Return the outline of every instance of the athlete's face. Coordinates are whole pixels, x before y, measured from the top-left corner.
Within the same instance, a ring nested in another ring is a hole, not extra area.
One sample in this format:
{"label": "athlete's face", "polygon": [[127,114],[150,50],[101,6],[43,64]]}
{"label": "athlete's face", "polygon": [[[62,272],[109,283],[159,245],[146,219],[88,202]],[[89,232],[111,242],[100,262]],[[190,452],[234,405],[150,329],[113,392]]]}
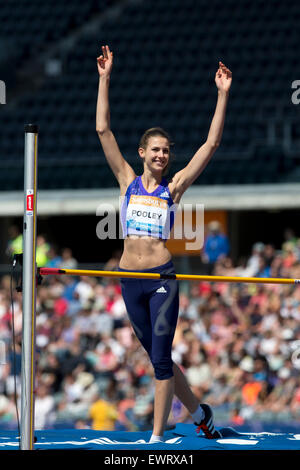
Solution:
{"label": "athlete's face", "polygon": [[148,166],[149,169],[156,172],[164,170],[168,164],[169,160],[170,150],[169,141],[165,137],[159,136],[153,136],[149,138],[148,143],[146,149],[139,148],[139,153],[144,162],[144,164]]}

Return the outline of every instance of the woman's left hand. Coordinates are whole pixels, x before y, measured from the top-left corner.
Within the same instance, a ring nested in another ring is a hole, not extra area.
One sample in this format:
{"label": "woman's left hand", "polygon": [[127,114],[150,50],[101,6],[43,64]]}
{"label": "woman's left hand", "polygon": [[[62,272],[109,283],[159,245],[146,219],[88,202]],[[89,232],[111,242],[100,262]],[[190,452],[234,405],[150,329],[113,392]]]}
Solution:
{"label": "woman's left hand", "polygon": [[218,90],[228,92],[230,88],[232,81],[232,72],[221,62],[219,62],[219,67],[216,73],[215,78],[215,82],[218,89]]}

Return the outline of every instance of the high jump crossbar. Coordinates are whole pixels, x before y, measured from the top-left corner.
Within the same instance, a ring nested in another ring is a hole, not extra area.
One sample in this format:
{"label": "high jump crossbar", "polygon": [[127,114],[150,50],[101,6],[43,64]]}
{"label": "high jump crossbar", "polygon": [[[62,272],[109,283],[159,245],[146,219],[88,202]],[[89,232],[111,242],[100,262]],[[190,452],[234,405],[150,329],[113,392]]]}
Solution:
{"label": "high jump crossbar", "polygon": [[215,276],[180,274],[153,273],[120,271],[83,270],[77,269],[63,269],[42,267],[38,268],[38,272],[41,276],[50,275],[88,276],[93,277],[129,278],[158,279],[172,279],[190,281],[224,282],[241,283],[272,284],[300,284],[300,279],[280,278],[269,278],[247,277],[221,276]]}

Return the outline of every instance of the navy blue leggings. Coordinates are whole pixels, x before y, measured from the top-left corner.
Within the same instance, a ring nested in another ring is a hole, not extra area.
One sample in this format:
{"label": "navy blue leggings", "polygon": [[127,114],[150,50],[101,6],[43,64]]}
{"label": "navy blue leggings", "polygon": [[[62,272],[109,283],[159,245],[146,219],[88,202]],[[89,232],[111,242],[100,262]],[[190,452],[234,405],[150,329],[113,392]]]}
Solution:
{"label": "navy blue leggings", "polygon": [[[156,378],[160,380],[167,379],[173,376],[172,345],[178,317],[179,303],[179,292],[177,280],[162,280],[121,278],[122,293],[130,321],[135,332],[142,345],[147,352],[153,365]],[[163,265],[150,269],[135,272],[175,273],[174,267],[172,261]],[[119,268],[119,271],[131,271]]]}

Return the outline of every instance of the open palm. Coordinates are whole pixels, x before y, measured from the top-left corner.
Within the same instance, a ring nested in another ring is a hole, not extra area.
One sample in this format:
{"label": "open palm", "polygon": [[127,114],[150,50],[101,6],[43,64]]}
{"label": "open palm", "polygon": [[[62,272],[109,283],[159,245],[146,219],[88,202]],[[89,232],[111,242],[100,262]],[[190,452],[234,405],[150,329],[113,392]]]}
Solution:
{"label": "open palm", "polygon": [[216,73],[215,78],[215,82],[218,89],[224,91],[229,91],[232,81],[232,72],[221,62],[219,62],[219,67]]}

